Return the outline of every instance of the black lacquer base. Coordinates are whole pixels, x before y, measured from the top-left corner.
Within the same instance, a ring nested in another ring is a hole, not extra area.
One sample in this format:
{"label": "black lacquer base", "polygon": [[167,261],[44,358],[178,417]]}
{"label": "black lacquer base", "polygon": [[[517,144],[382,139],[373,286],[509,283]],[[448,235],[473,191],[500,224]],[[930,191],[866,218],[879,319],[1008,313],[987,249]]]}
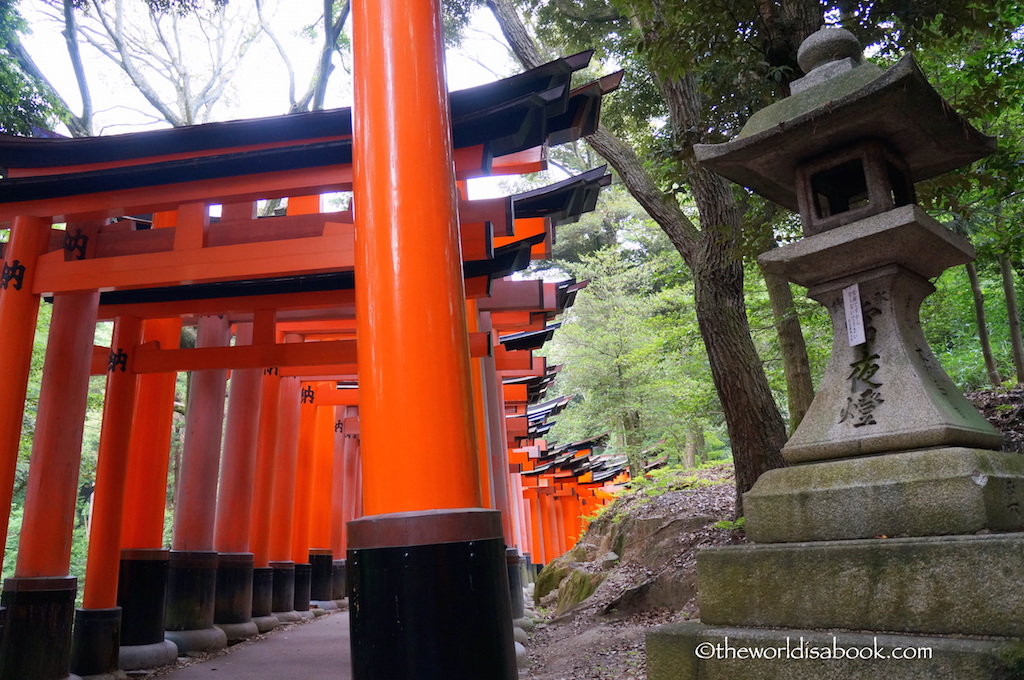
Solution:
{"label": "black lacquer base", "polygon": [[4,588],[0,603],[7,608],[7,619],[4,638],[0,647],[0,680],[62,680],[69,675],[72,628],[77,581],[73,576],[46,578],[9,578],[4,581]]}
{"label": "black lacquer base", "polygon": [[310,611],[310,602],[312,567],[309,563],[296,563],[294,569],[294,610],[299,612]]}
{"label": "black lacquer base", "polygon": [[181,551],[171,550],[169,558],[165,617],[165,627],[167,631],[185,631],[209,629],[213,627],[215,607],[218,555],[216,551]]}
{"label": "black lacquer base", "polygon": [[505,553],[510,592],[512,618],[515,619],[523,618],[525,614],[524,609],[522,578],[522,560],[515,548],[508,548]]}
{"label": "black lacquer base", "polygon": [[372,516],[350,523],[347,568],[353,671],[354,680],[444,680],[461,679],[514,680],[517,675],[504,543],[499,512],[471,509]]}
{"label": "black lacquer base", "polygon": [[333,583],[332,579],[333,563],[333,556],[329,551],[317,552],[311,551],[309,557],[312,570],[310,589],[310,601],[333,601]]}
{"label": "black lacquer base", "polygon": [[346,560],[334,560],[332,566],[332,600],[341,600],[347,597],[346,570]]}
{"label": "black lacquer base", "polygon": [[117,603],[121,610],[121,646],[132,646],[158,644],[164,641],[165,600],[168,568],[169,550],[122,550],[120,566]]}
{"label": "black lacquer base", "polygon": [[75,615],[71,654],[71,672],[80,676],[100,675],[117,673],[119,669],[120,636],[122,619],[120,606],[106,609],[77,609]]}
{"label": "black lacquer base", "polygon": [[245,623],[251,621],[252,612],[254,559],[252,553],[220,553],[216,575],[215,609],[214,622],[218,624],[226,624]]}
{"label": "black lacquer base", "polygon": [[269,562],[272,569],[272,612],[287,612],[294,611],[295,593],[295,563],[288,561]]}
{"label": "black lacquer base", "polygon": [[271,615],[272,611],[273,597],[273,570],[269,567],[263,567],[253,569],[253,588],[252,609],[251,613],[252,617],[262,617]]}

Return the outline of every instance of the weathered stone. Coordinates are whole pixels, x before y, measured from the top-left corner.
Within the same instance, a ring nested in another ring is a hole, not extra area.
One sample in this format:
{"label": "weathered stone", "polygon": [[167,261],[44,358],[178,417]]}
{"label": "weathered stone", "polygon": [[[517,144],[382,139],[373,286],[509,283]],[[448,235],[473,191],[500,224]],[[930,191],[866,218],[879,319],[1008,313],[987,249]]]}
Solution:
{"label": "weathered stone", "polygon": [[608,570],[614,567],[619,561],[619,555],[613,552],[608,552],[603,556],[601,564],[601,569]]}
{"label": "weathered stone", "polygon": [[536,604],[541,604],[541,601],[550,593],[557,590],[561,583],[569,573],[569,567],[556,561],[553,561],[544,567],[538,575],[533,592],[533,599]]}
{"label": "weathered stone", "polygon": [[[817,394],[796,432],[783,448],[783,455],[790,463],[796,463],[943,446],[964,446],[998,450],[1002,437],[963,396],[942,369],[923,336],[918,313],[922,300],[935,289],[926,279],[893,264],[812,288],[808,294],[827,308],[832,315],[834,335],[832,353]],[[861,312],[866,342],[849,346],[843,289],[858,285]]]}
{"label": "weathered stone", "polygon": [[957,447],[923,450],[797,465],[770,471],[762,475],[744,496],[745,530],[749,540],[759,543],[818,541],[880,537],[973,534],[982,531],[1024,531],[1024,456],[1002,452]]}
{"label": "weathered stone", "polygon": [[522,627],[514,626],[513,629],[513,637],[515,641],[520,643],[524,645],[528,643],[528,637],[526,632]]}
{"label": "weathered stone", "polygon": [[703,550],[697,555],[701,619],[708,624],[793,628],[836,628],[934,634],[1024,636],[1024,589],[1020,589],[1019,577],[1024,559],[1024,533],[977,535],[734,546]]}
{"label": "weathered stone", "polygon": [[[1024,676],[1024,641],[1003,639],[975,639],[824,631],[715,627],[693,621],[661,626],[648,633],[646,647],[648,680],[734,680],[738,678],[753,680],[875,680],[879,678],[898,678],[902,680],[1011,680]],[[866,656],[872,658],[834,658],[840,648],[845,656],[855,649],[857,657]],[[891,658],[895,654],[920,658],[904,659]],[[877,650],[889,658],[874,658]]]}
{"label": "weathered stone", "polygon": [[572,571],[567,578],[559,587],[556,614],[561,614],[590,596],[604,579],[604,574],[590,574],[580,571]]}
{"label": "weathered stone", "polygon": [[907,205],[833,229],[812,235],[761,254],[757,260],[765,270],[783,276],[800,285],[810,287],[892,264],[898,265],[925,278],[934,278],[950,267],[970,262],[976,254],[972,245],[963,237],[948,229],[916,205]]}

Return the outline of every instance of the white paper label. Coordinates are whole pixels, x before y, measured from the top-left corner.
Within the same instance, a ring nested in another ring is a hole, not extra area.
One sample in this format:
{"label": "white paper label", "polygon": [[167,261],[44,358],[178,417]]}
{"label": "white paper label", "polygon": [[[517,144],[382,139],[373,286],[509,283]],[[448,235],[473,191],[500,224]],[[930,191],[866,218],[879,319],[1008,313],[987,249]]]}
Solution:
{"label": "white paper label", "polygon": [[843,289],[844,305],[849,344],[851,347],[862,344],[866,342],[865,332],[858,283]]}

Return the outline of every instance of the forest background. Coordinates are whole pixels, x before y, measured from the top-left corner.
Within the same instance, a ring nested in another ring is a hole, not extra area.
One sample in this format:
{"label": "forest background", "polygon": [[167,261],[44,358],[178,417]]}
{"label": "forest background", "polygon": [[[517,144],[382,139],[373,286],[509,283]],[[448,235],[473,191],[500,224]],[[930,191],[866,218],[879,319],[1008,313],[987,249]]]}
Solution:
{"label": "forest background", "polygon": [[[444,12],[448,46],[498,78],[562,55],[593,48],[596,56],[584,79],[624,68],[623,87],[605,99],[601,130],[587,142],[551,150],[549,173],[503,184],[508,194],[608,162],[617,175],[594,212],[559,229],[552,260],[533,264],[527,275],[590,280],[545,351],[562,368],[552,394],[574,395],[550,435],[560,443],[607,434],[607,454],[626,457],[635,475],[653,461],[690,467],[710,458],[735,459],[738,497],[765,470],[783,464],[778,450],[809,404],[829,353],[831,330],[827,314],[795,287],[759,271],[755,255],[799,236],[795,216],[701,169],[693,158],[692,145],[729,140],[752,112],[788,94],[788,83],[801,75],[794,58],[800,41],[823,24],[843,25],[860,37],[870,59],[884,66],[911,50],[942,95],[984,132],[999,137],[999,152],[970,168],[918,186],[920,202],[937,218],[969,238],[978,250],[977,262],[944,272],[921,314],[927,338],[954,382],[966,391],[1009,388],[1024,379],[1018,300],[1024,275],[1021,190],[1024,9],[1007,0],[466,0],[446,0]],[[242,117],[258,102],[260,113],[285,113],[345,104],[352,85],[348,3],[337,0],[0,0],[0,131],[24,136],[52,129],[73,137],[126,131],[126,125],[179,126]],[[49,317],[46,304],[40,314],[3,576],[13,568]],[[95,475],[104,383],[93,378],[79,483],[80,497],[72,573],[84,574],[89,504]],[[189,377],[179,374],[167,517],[172,515]],[[254,60],[275,76],[248,80],[241,76]],[[61,44],[32,42],[45,23]],[[109,343],[110,327],[99,327],[96,344]],[[195,340],[186,328],[182,345]]]}

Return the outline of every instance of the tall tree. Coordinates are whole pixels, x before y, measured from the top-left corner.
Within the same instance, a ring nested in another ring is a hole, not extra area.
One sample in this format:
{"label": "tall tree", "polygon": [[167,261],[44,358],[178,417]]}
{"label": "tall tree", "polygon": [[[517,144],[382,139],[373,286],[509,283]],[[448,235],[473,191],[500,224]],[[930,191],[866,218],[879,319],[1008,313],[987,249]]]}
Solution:
{"label": "tall tree", "polygon": [[31,135],[34,129],[50,129],[56,121],[57,115],[64,112],[55,94],[36,80],[30,70],[26,69],[21,61],[20,40],[19,35],[29,30],[28,26],[17,10],[17,2],[0,2],[0,132],[10,134]]}

